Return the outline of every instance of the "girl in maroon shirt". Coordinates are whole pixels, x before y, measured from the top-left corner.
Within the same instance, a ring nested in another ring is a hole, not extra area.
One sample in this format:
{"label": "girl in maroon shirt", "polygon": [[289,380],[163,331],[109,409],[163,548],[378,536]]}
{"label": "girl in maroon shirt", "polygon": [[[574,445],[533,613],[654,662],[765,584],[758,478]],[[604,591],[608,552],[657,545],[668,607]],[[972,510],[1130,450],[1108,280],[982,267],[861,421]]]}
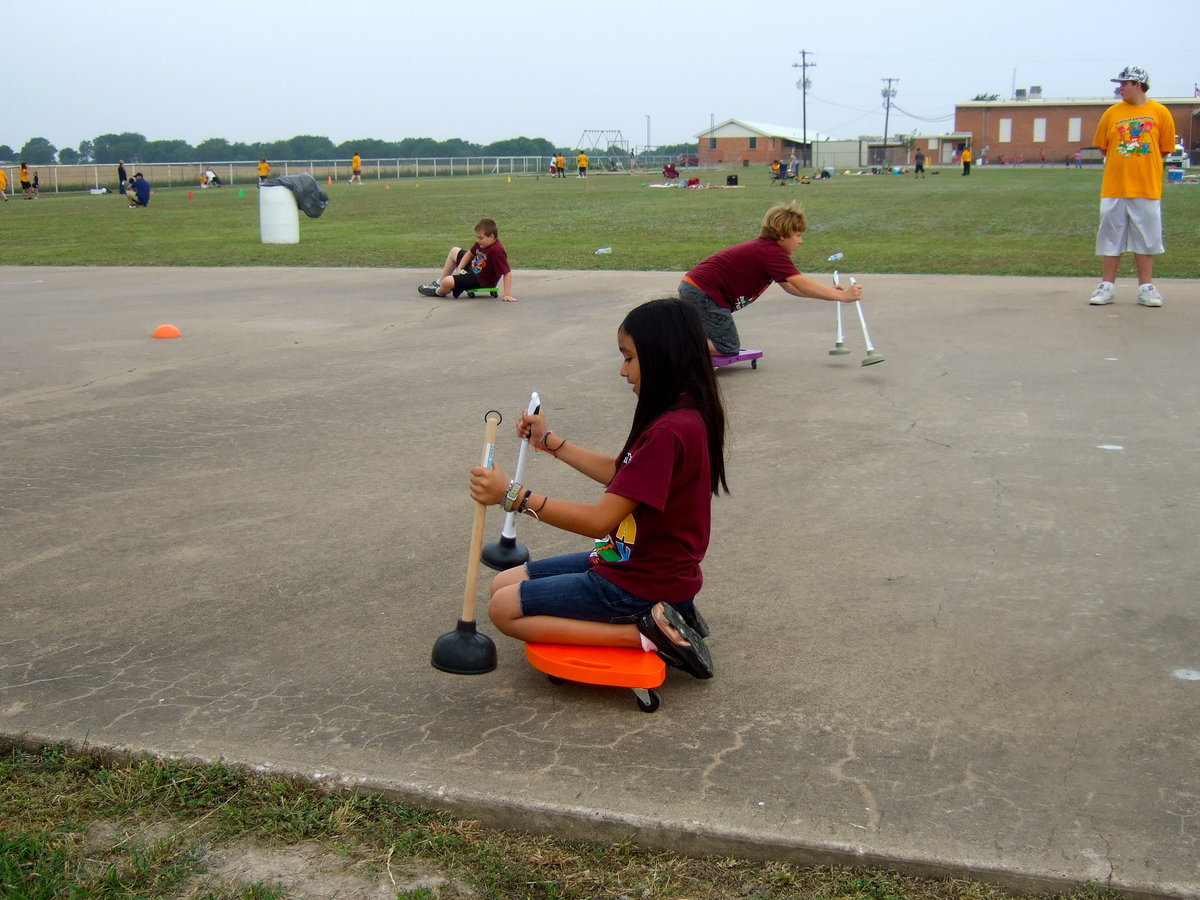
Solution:
{"label": "girl in maroon shirt", "polygon": [[655,649],[666,661],[702,679],[713,676],[711,657],[703,639],[708,629],[693,603],[703,581],[700,566],[709,542],[712,496],[726,487],[723,452],[725,417],[699,316],[690,305],[673,297],[645,303],[628,313],[617,332],[617,343],[623,359],[620,371],[638,397],[633,422],[622,450],[615,456],[588,450],[553,433],[541,413],[522,415],[517,434],[606,487],[596,504],[575,503],[542,495],[507,479],[499,467],[471,469],[471,497],[481,504],[500,504],[584,537],[604,536],[593,550],[530,562],[498,574],[492,582],[489,617],[501,632],[527,642]]}

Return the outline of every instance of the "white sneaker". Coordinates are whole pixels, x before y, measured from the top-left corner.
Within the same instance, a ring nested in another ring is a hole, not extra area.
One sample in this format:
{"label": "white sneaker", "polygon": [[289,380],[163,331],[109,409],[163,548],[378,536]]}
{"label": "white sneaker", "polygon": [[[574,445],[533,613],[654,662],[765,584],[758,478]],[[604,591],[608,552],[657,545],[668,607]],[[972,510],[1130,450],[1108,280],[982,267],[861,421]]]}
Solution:
{"label": "white sneaker", "polygon": [[1095,290],[1089,301],[1089,305],[1105,305],[1113,303],[1115,298],[1115,287],[1112,283],[1106,282],[1101,282]]}
{"label": "white sneaker", "polygon": [[1163,302],[1161,294],[1156,290],[1152,284],[1144,284],[1139,286],[1137,298],[1138,304],[1149,307],[1161,307]]}

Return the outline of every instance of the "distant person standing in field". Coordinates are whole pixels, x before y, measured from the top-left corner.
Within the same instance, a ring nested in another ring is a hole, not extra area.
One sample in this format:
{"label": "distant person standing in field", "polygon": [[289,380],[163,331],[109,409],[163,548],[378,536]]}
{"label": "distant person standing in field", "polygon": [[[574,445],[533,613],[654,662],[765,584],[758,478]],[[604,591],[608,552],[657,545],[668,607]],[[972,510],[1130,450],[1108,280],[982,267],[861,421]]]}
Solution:
{"label": "distant person standing in field", "polygon": [[23,199],[31,199],[31,194],[32,188],[27,163],[23,161],[20,164],[20,174],[19,176],[23,194]]}
{"label": "distant person standing in field", "polygon": [[7,172],[2,168],[0,168],[0,197],[3,197],[4,202],[8,202],[9,199],[6,192],[7,188]]}
{"label": "distant person standing in field", "polygon": [[967,146],[962,150],[961,159],[963,169],[962,174],[964,176],[969,176],[971,167],[972,156],[970,147]]}
{"label": "distant person standing in field", "polygon": [[561,178],[565,178],[565,158],[560,152],[556,156],[556,163],[558,176]]}
{"label": "distant person standing in field", "polygon": [[925,178],[925,155],[921,150],[917,150],[915,156],[914,178]]}
{"label": "distant person standing in field", "polygon": [[1162,233],[1161,199],[1163,178],[1163,157],[1174,150],[1175,124],[1169,109],[1148,97],[1149,75],[1145,69],[1127,65],[1112,81],[1118,84],[1116,91],[1121,100],[1104,111],[1092,142],[1105,157],[1101,191],[1101,218],[1096,240],[1096,255],[1102,256],[1102,280],[1088,302],[1092,305],[1107,305],[1115,300],[1115,284],[1121,257],[1126,252],[1133,253],[1138,283],[1137,304],[1149,307],[1161,307],[1163,298],[1152,283],[1154,256],[1165,252]]}
{"label": "distant person standing in field", "polygon": [[117,173],[119,184],[119,191],[122,196],[126,193],[127,185],[127,175],[123,160],[118,163]]}
{"label": "distant person standing in field", "polygon": [[357,183],[361,184],[361,174],[362,160],[357,150],[352,158],[351,165],[352,173],[348,183]]}
{"label": "distant person standing in field", "polygon": [[577,159],[578,173],[578,177],[583,178],[587,178],[588,157],[585,152],[581,151],[578,155]]}
{"label": "distant person standing in field", "polygon": [[264,183],[267,179],[271,171],[271,167],[266,158],[262,158],[257,166],[257,170],[260,184]]}

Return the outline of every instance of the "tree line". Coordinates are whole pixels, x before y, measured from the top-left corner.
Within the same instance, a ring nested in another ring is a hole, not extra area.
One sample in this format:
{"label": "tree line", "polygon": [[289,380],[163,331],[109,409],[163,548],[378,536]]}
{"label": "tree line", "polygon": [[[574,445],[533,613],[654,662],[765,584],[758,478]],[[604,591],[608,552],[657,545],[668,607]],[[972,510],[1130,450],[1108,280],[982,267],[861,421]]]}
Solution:
{"label": "tree line", "polygon": [[[346,141],[335,145],[328,137],[301,135],[285,140],[253,143],[230,142],[222,138],[211,138],[193,146],[182,140],[149,140],[141,134],[127,132],[120,134],[106,134],[81,142],[77,148],[58,148],[43,137],[30,138],[16,154],[9,145],[0,145],[0,160],[20,160],[35,165],[98,163],[114,164],[122,160],[128,163],[212,163],[242,161],[263,158],[281,160],[325,160],[348,159],[356,153],[367,159],[434,157],[509,156],[550,156],[559,151],[570,154],[569,148],[559,148],[544,138],[517,137],[482,145],[458,139],[439,141],[429,138],[406,138],[397,142],[368,138]],[[694,151],[694,144],[657,148],[657,153]]]}

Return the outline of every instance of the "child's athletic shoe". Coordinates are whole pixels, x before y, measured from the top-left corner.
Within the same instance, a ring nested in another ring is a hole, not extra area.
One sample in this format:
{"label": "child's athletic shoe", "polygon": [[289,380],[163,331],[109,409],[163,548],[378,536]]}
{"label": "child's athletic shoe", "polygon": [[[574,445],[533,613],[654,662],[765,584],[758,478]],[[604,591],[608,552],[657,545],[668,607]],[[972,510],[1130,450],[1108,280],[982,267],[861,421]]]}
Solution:
{"label": "child's athletic shoe", "polygon": [[1106,282],[1101,282],[1095,290],[1089,301],[1089,305],[1105,305],[1113,303],[1115,298],[1115,287],[1112,283]]}
{"label": "child's athletic shoe", "polygon": [[421,295],[428,296],[437,296],[437,285],[431,283],[429,284],[424,284],[418,286],[418,291]]}
{"label": "child's athletic shoe", "polygon": [[706,679],[713,677],[713,667],[710,653],[702,638],[687,624],[681,614],[669,604],[660,602],[637,618],[637,628],[657,649],[658,655],[668,664],[682,669],[697,678]]}
{"label": "child's athletic shoe", "polygon": [[692,605],[686,612],[682,612],[683,617],[687,624],[702,638],[708,638],[711,632],[708,624],[693,601]]}
{"label": "child's athletic shoe", "polygon": [[1163,299],[1161,295],[1152,284],[1143,284],[1139,286],[1137,298],[1137,304],[1149,307],[1162,307]]}

